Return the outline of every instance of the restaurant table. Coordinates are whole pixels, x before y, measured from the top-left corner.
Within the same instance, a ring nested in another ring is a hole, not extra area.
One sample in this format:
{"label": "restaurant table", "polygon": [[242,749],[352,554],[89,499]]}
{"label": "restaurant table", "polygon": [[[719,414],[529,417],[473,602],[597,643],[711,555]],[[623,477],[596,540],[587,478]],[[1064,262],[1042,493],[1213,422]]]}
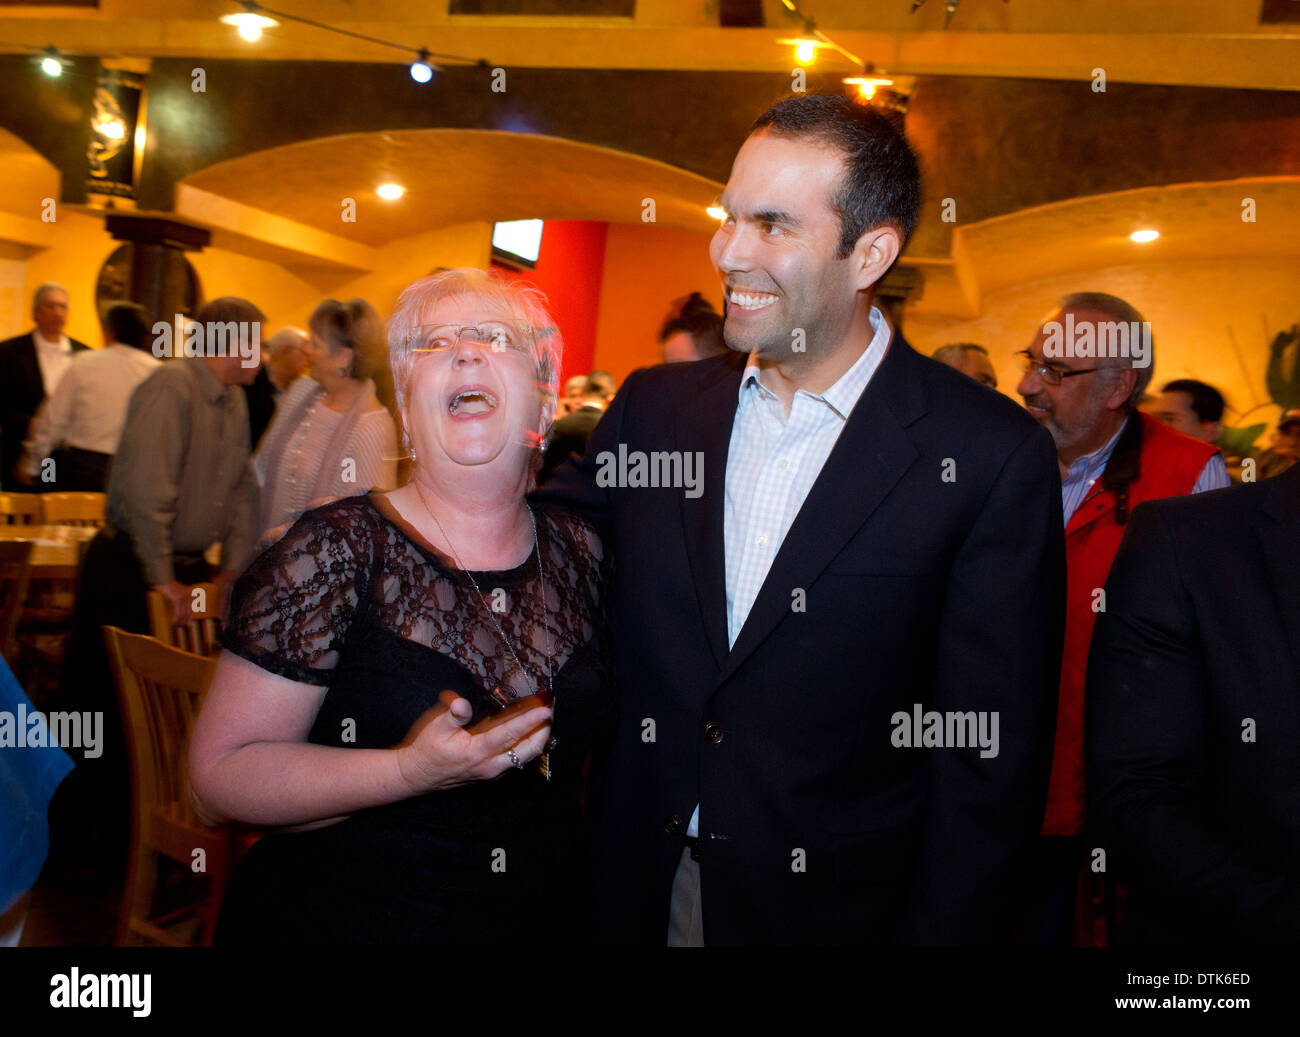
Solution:
{"label": "restaurant table", "polygon": [[30,559],[32,579],[75,579],[84,545],[98,532],[95,528],[69,525],[2,525],[0,529],[0,540],[28,540],[34,545]]}

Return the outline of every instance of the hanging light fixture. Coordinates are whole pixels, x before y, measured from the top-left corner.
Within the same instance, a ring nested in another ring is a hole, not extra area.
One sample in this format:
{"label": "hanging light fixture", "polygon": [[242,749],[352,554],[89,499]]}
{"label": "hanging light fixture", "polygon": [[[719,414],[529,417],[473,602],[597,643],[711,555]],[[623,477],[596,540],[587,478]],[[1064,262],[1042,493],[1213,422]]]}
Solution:
{"label": "hanging light fixture", "polygon": [[64,66],[64,60],[55,47],[51,44],[42,52],[38,62],[41,71],[46,75],[52,78],[61,77]]}
{"label": "hanging light fixture", "polygon": [[428,60],[429,56],[427,49],[422,48],[418,53],[417,60],[410,65],[409,69],[412,79],[419,83],[427,83],[432,79],[433,69]]}
{"label": "hanging light fixture", "polygon": [[221,16],[219,21],[224,24],[234,26],[242,38],[250,42],[254,42],[260,39],[263,29],[273,27],[280,24],[274,19],[260,13],[258,4],[251,2],[245,2],[243,11]]}
{"label": "hanging light fixture", "polygon": [[873,63],[868,63],[864,68],[862,75],[843,78],[842,82],[847,85],[854,85],[858,87],[858,91],[862,98],[868,101],[873,99],[878,88],[894,85],[894,80],[878,72]]}

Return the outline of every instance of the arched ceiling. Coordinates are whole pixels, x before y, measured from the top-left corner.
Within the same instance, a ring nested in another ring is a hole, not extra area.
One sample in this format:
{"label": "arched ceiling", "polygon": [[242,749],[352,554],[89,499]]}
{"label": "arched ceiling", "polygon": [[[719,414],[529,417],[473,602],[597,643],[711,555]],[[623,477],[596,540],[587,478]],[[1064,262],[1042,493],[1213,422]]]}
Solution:
{"label": "arched ceiling", "polygon": [[[199,191],[366,246],[380,247],[419,232],[459,222],[539,218],[641,223],[648,199],[654,200],[653,222],[694,230],[711,230],[713,225],[705,210],[721,190],[718,183],[650,159],[559,138],[499,131],[429,129],[342,135],[286,145],[224,161],[187,177],[178,184],[178,212],[195,202]],[[406,193],[396,201],[384,201],[374,192],[383,182],[403,185]],[[356,200],[356,222],[342,220],[344,198]]]}
{"label": "arched ceiling", "polygon": [[[1027,209],[958,228],[954,233],[952,255],[946,260],[905,259],[923,271],[924,287],[916,305],[919,311],[971,318],[979,313],[982,296],[1006,287],[1064,275],[1134,265],[1210,259],[1229,265],[1239,259],[1274,259],[1281,264],[1300,265],[1300,177],[1279,177],[1209,183],[1180,184],[1085,197]],[[1134,243],[1128,235],[1139,229],[1156,229],[1161,237],[1150,243]]]}
{"label": "arched ceiling", "polygon": [[39,199],[59,197],[60,177],[54,165],[16,135],[0,126],[0,168],[3,172],[4,190],[0,191],[0,210],[31,219],[40,219]]}

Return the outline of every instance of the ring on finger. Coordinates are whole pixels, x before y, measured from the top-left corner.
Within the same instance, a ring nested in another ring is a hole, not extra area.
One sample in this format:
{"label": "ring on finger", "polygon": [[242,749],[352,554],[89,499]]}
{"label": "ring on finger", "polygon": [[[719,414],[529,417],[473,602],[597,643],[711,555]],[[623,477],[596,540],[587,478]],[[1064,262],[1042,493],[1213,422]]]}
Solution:
{"label": "ring on finger", "polygon": [[515,768],[518,769],[523,769],[524,765],[515,752],[513,748],[507,748],[506,754]]}

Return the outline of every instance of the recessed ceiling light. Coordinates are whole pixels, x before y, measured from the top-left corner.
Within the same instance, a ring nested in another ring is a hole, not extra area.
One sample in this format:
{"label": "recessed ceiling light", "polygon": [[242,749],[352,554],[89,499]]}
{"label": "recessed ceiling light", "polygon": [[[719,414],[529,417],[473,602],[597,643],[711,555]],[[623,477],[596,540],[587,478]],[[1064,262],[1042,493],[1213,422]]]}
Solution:
{"label": "recessed ceiling light", "polygon": [[1131,240],[1138,243],[1147,243],[1155,240],[1160,236],[1158,231],[1151,229],[1133,231],[1130,235]]}
{"label": "recessed ceiling light", "polygon": [[379,186],[376,192],[382,199],[391,201],[396,200],[402,197],[405,191],[404,187],[394,183],[386,183]]}

